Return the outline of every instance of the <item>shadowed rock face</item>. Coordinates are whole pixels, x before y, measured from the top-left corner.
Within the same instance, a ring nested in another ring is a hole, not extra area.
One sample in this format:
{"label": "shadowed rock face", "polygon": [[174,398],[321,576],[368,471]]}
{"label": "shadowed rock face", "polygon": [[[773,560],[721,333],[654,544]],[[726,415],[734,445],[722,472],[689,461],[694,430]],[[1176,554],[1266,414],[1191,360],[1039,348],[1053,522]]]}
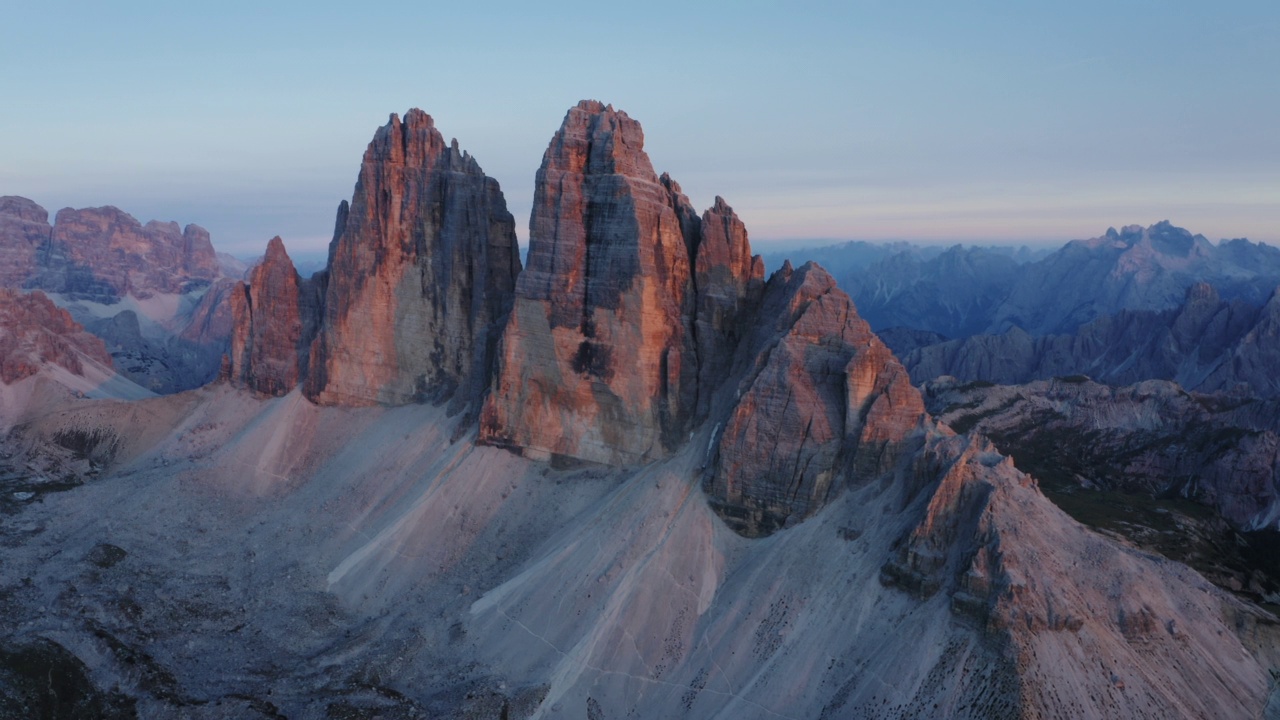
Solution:
{"label": "shadowed rock face", "polygon": [[69,312],[57,307],[41,292],[24,293],[0,287],[0,381],[10,384],[39,372],[43,364],[58,365],[77,375],[83,374],[82,357],[87,357],[109,368],[112,361],[103,342],[98,338],[84,331],[83,327],[74,321]]}
{"label": "shadowed rock face", "polygon": [[513,222],[497,182],[485,175],[472,156],[445,142],[430,116],[414,108],[402,120],[395,115],[376,134],[365,154],[352,202],[341,207],[330,255],[321,329],[313,348],[306,392],[319,404],[395,404],[452,397],[460,403],[477,403],[487,384],[497,335],[509,307],[520,264]]}
{"label": "shadowed rock face", "polygon": [[700,225],[700,239],[696,250],[695,279],[697,298],[695,325],[699,366],[698,383],[698,416],[703,419],[710,412],[711,400],[717,387],[729,374],[734,356],[741,341],[751,331],[745,320],[757,313],[764,288],[764,265],[761,257],[752,255],[745,226],[726,202],[717,195],[713,207],[704,212]]}
{"label": "shadowed rock face", "polygon": [[823,269],[811,263],[793,272],[789,263],[770,278],[756,331],[748,347],[749,366],[737,387],[737,400],[717,441],[717,452],[706,488],[715,509],[736,531],[749,536],[766,535],[788,523],[799,522],[821,508],[844,477],[869,479],[890,469],[903,445],[925,420],[923,404],[904,370],[858,315],[852,303]]}
{"label": "shadowed rock face", "polygon": [[263,394],[283,396],[297,385],[304,372],[303,362],[309,341],[314,337],[314,318],[310,324],[313,335],[305,338],[301,297],[302,284],[280,238],[275,236],[269,243],[263,262],[252,270],[248,285],[240,281],[231,295],[231,308],[235,329],[231,339],[230,372],[231,379]]}

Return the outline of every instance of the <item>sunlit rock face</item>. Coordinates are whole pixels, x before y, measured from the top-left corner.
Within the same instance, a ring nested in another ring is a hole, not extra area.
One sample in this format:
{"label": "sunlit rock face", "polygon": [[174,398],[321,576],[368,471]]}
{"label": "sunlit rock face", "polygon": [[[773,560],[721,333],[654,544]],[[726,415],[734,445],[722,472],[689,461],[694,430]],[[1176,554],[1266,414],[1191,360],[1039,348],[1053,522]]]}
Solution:
{"label": "sunlit rock face", "polygon": [[534,454],[561,454],[594,461],[624,463],[665,456],[684,436],[695,411],[697,367],[692,321],[694,298],[689,249],[697,242],[696,217],[676,185],[658,179],[644,151],[641,126],[623,112],[586,100],[569,111],[546,152],[537,175],[527,268],[517,284],[515,307],[503,338],[500,374],[484,413],[482,436],[490,442],[520,447]]}
{"label": "sunlit rock face", "polygon": [[736,531],[749,536],[764,535],[809,516],[822,507],[845,479],[872,478],[891,468],[900,450],[925,420],[923,402],[899,363],[859,317],[852,303],[823,269],[811,263],[794,272],[788,263],[771,277],[748,350],[750,360],[736,390],[737,400],[716,440],[716,458],[706,488],[716,510]]}
{"label": "sunlit rock face", "polygon": [[510,305],[520,262],[513,221],[497,182],[484,174],[476,160],[442,138],[430,116],[415,108],[379,129],[366,151],[351,203],[342,205],[331,247],[322,323],[311,355],[306,393],[319,404],[392,404],[452,398],[460,404],[476,403],[487,386],[496,339]]}
{"label": "sunlit rock face", "polygon": [[534,456],[562,455],[607,463],[630,463],[664,457],[687,439],[689,431],[708,411],[709,398],[736,347],[741,310],[758,291],[764,267],[751,254],[744,227],[723,201],[700,219],[677,184],[668,176],[657,176],[643,147],[643,130],[626,113],[590,100],[571,108],[549,146],[537,175],[527,268],[518,281],[515,306],[504,335],[497,381],[484,411],[481,434],[486,441],[519,448]]}
{"label": "sunlit rock face", "polygon": [[291,391],[305,374],[310,342],[314,339],[318,314],[315,302],[305,302],[313,283],[299,278],[280,238],[276,237],[269,242],[263,262],[252,269],[248,284],[239,282],[229,298],[235,329],[231,339],[230,378],[260,393],[279,396]]}
{"label": "sunlit rock face", "polygon": [[111,302],[127,295],[145,299],[157,293],[168,294],[184,293],[205,286],[222,274],[207,231],[191,223],[182,230],[176,222],[151,221],[143,225],[130,215],[113,206],[79,209],[66,208],[58,212],[47,244],[37,252],[35,269],[25,286],[98,302]]}
{"label": "sunlit rock face", "polygon": [[74,321],[69,312],[56,306],[40,291],[25,293],[0,287],[0,382],[11,384],[37,373],[47,365],[56,365],[76,375],[83,375],[83,361],[87,358],[110,368],[112,360],[103,342]]}

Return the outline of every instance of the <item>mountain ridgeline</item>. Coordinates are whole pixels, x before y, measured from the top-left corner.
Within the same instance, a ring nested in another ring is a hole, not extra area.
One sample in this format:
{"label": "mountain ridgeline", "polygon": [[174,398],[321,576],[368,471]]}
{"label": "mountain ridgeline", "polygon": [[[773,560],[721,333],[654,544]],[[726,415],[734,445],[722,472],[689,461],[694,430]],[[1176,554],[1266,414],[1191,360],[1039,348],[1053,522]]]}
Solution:
{"label": "mountain ridgeline", "polygon": [[[1135,225],[1109,230],[1098,238],[1073,241],[1055,251],[1040,256],[1026,249],[954,246],[946,249],[907,247],[875,260],[864,248],[843,246],[807,251],[806,256],[829,257],[845,268],[833,273],[876,332],[903,326],[952,338],[1002,333],[1015,326],[1033,336],[1071,333],[1091,321],[1123,311],[1165,311],[1180,305],[1188,289],[1199,283],[1211,284],[1222,299],[1261,306],[1280,282],[1280,249],[1238,238],[1215,244],[1165,221],[1146,227]],[[840,261],[845,254],[858,261]]]}
{"label": "mountain ridgeline", "polygon": [[[982,433],[959,434],[927,413],[926,399],[955,424],[983,422],[1003,441],[1040,417],[1033,392],[1005,416],[1007,400],[944,384],[924,396],[826,269],[786,262],[768,277],[740,219],[721,197],[699,214],[674,180],[653,170],[639,124],[613,107],[586,100],[568,111],[537,172],[527,267],[521,267],[511,217],[498,184],[418,109],[390,119],[366,149],[351,201],[340,203],[327,268],[304,280],[278,237],[246,280],[228,286],[231,338],[220,384],[135,402],[77,397],[68,377],[99,370],[102,349],[35,293],[0,331],[0,345],[22,355],[0,391],[0,508],[22,520],[0,525],[6,556],[0,596],[12,629],[0,634],[0,715],[33,716],[62,707],[47,678],[64,677],[95,716],[292,717],[1078,718],[1255,717],[1279,709],[1280,627],[1272,613],[1212,585],[1191,569],[1088,530],[1046,499],[1039,485]],[[1232,458],[1220,458],[1218,439],[1255,410],[1212,412],[1168,389],[1167,402],[1127,396],[1127,417],[1179,406],[1183,424],[1161,426],[1141,455],[1147,467],[1214,468],[1219,509],[1246,523],[1280,505],[1225,497],[1267,480],[1264,470],[1233,483]],[[1115,400],[1092,388],[1078,416],[1054,416],[1054,427],[1110,440],[1076,469],[1130,456],[1086,404]],[[1205,452],[1168,458],[1165,439],[1194,425]],[[1268,594],[1273,580],[1223,569],[1223,577]],[[1274,426],[1258,420],[1257,448],[1275,450]],[[954,304],[957,320],[988,304]],[[1056,456],[1010,444],[1032,460]]]}
{"label": "mountain ridgeline", "polygon": [[206,230],[194,224],[152,221],[145,224],[115,207],[60,209],[51,225],[48,211],[24,197],[0,196],[0,288],[42,292],[107,345],[115,371],[149,391],[170,393],[201,386],[215,378],[232,326],[227,299],[233,281],[225,277]]}
{"label": "mountain ridgeline", "polygon": [[610,106],[586,100],[569,111],[544,156],[536,181],[527,269],[521,270],[512,219],[497,183],[455,144],[447,145],[429,116],[415,109],[380,129],[365,154],[352,203],[340,207],[328,271],[305,281],[298,278],[282,245],[273,239],[264,261],[234,294],[236,324],[228,375],[261,394],[284,395],[298,385],[319,404],[396,404],[431,399],[479,418],[481,440],[532,456],[628,465],[670,457],[706,422],[716,427],[708,486],[735,527],[748,535],[771,531],[819,510],[845,470],[861,465],[882,470],[892,464],[896,448],[924,427],[923,405],[900,364],[857,315],[850,300],[820,266],[784,267],[766,281],[761,257],[752,255],[746,229],[723,198],[699,216],[673,179],[656,173],[644,149],[640,124]]}

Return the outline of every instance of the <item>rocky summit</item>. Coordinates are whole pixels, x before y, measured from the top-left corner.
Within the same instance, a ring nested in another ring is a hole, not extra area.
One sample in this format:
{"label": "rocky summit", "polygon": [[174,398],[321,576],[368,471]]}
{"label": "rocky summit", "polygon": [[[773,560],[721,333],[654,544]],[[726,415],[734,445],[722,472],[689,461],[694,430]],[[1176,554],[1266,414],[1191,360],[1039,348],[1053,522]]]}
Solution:
{"label": "rocky summit", "polygon": [[900,447],[925,421],[923,402],[899,363],[858,316],[852,303],[823,269],[811,263],[794,272],[788,263],[769,279],[762,311],[746,355],[750,358],[734,393],[737,399],[718,438],[706,490],[714,506],[736,530],[750,536],[766,535],[789,523],[794,524],[819,510],[846,479],[867,480],[892,468]]}
{"label": "rocky summit", "polygon": [[483,436],[487,441],[518,447],[545,457],[561,455],[603,462],[631,462],[663,456],[682,439],[697,406],[697,364],[692,322],[694,295],[691,250],[697,243],[696,217],[676,185],[660,181],[644,151],[642,127],[624,113],[596,102],[584,102],[569,111],[545,153],[536,179],[527,268],[518,281],[513,312],[504,334],[499,376],[483,416]]}
{"label": "rocky summit", "polygon": [[351,202],[341,206],[329,255],[328,278],[318,336],[312,348],[306,390],[310,397],[323,404],[392,404],[449,398],[477,406],[487,383],[498,334],[509,310],[520,263],[514,224],[497,181],[485,175],[474,158],[443,138],[429,115],[414,108],[402,119],[394,115],[376,134],[365,153]]}
{"label": "rocky summit", "polygon": [[743,313],[759,295],[764,265],[751,255],[744,226],[722,200],[700,219],[679,187],[667,174],[658,178],[644,149],[642,127],[625,113],[591,100],[571,108],[545,153],[536,180],[527,268],[517,283],[514,309],[503,336],[497,380],[483,412],[481,436],[485,441],[518,448],[537,457],[565,456],[606,463],[630,463],[663,457],[682,444],[709,400],[742,332]]}
{"label": "rocky summit", "polygon": [[248,283],[238,282],[229,299],[234,327],[229,358],[231,378],[265,395],[283,395],[295,388],[306,373],[310,342],[314,339],[318,320],[317,304],[304,302],[311,282],[299,278],[279,236],[269,242],[263,261],[252,269]]}

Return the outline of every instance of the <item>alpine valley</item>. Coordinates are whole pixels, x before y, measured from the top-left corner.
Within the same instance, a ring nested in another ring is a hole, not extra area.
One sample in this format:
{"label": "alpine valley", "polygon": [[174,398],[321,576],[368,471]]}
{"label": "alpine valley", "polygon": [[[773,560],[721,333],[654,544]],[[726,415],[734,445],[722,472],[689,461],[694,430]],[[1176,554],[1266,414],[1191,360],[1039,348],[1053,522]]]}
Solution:
{"label": "alpine valley", "polygon": [[585,100],[567,111],[537,170],[526,260],[500,185],[417,108],[377,129],[361,162],[352,197],[339,205],[326,269],[302,278],[278,236],[251,268],[218,254],[199,226],[139,221],[113,207],[49,212],[23,197],[0,197],[0,710],[3,718],[1280,718],[1280,535],[1280,295],[1280,251],[1241,239],[1216,244],[1166,223],[1125,228],[1048,253],[987,248],[847,245],[807,251],[829,265],[753,256],[746,227],[723,197],[699,213],[674,179],[653,169],[639,123],[614,107]]}

